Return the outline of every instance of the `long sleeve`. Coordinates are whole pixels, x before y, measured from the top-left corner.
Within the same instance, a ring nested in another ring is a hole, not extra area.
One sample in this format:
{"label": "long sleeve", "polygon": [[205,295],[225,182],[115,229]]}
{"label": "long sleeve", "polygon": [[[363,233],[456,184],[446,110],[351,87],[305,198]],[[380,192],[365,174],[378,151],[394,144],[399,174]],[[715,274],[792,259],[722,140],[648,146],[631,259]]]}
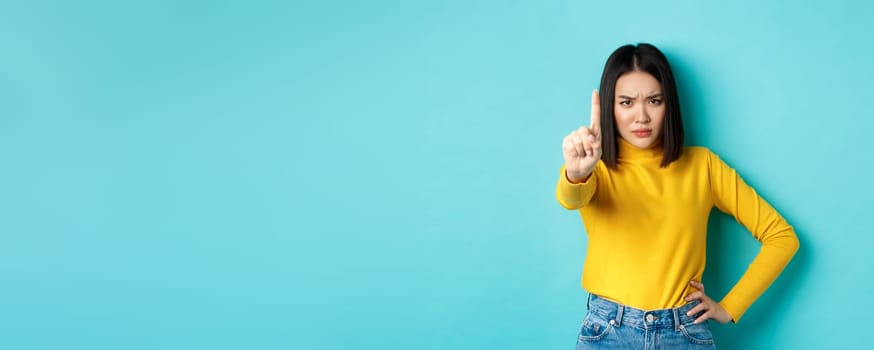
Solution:
{"label": "long sleeve", "polygon": [[567,178],[565,173],[566,169],[564,165],[562,165],[559,176],[559,180],[556,189],[556,196],[559,203],[565,208],[571,210],[578,209],[588,204],[594,194],[597,187],[597,167],[586,181],[578,184],[571,183]]}
{"label": "long sleeve", "polygon": [[720,303],[736,323],[757,298],[772,284],[792,258],[800,246],[795,231],[778,212],[743,181],[736,171],[723,162],[719,157],[711,152],[708,161],[712,199],[716,207],[724,213],[731,215],[751,233],[762,245],[758,254],[740,279]]}

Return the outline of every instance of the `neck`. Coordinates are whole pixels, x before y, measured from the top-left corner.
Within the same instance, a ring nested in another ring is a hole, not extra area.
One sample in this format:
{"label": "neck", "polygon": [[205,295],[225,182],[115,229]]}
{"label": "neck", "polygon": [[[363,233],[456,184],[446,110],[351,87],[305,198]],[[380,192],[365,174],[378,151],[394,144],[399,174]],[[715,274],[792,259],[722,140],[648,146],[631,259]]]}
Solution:
{"label": "neck", "polygon": [[649,148],[640,148],[632,144],[621,137],[618,137],[618,158],[623,159],[645,159],[656,158],[660,159],[663,158],[663,148],[660,142],[657,142]]}

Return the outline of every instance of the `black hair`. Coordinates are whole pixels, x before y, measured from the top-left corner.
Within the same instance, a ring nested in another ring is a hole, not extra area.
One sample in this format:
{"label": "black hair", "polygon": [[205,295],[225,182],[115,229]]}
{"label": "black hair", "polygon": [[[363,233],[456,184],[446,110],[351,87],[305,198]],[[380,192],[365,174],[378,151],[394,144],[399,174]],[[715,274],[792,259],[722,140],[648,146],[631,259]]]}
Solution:
{"label": "black hair", "polygon": [[652,75],[661,85],[665,110],[665,119],[661,130],[663,151],[663,156],[660,166],[665,168],[680,157],[684,143],[684,131],[676,85],[671,68],[665,56],[659,49],[652,45],[644,43],[636,45],[625,45],[615,50],[608,58],[600,81],[600,102],[601,110],[600,121],[602,137],[602,160],[609,168],[616,169],[618,154],[618,134],[614,117],[614,104],[616,83],[620,76],[630,71],[641,71]]}

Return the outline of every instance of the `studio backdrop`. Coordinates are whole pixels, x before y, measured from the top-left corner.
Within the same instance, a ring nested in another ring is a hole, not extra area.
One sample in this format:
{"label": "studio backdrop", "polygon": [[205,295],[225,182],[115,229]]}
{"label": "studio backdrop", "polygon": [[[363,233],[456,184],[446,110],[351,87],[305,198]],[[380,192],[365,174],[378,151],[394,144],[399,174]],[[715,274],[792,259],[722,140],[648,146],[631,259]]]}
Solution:
{"label": "studio backdrop", "polygon": [[[865,1],[733,2],[667,1],[39,1],[0,1],[0,349],[572,349],[585,313],[587,293],[579,286],[587,239],[578,213],[563,209],[555,199],[563,136],[589,121],[589,93],[597,86],[607,56],[620,45],[648,42],[665,51],[677,77],[688,145],[708,146],[734,168],[794,226],[802,246],[790,265],[738,324],[711,324],[720,349],[811,349],[864,347],[873,304],[871,216],[874,114],[873,5]],[[712,297],[720,300],[746,269],[761,245],[732,218],[715,211],[711,216],[705,282]]]}

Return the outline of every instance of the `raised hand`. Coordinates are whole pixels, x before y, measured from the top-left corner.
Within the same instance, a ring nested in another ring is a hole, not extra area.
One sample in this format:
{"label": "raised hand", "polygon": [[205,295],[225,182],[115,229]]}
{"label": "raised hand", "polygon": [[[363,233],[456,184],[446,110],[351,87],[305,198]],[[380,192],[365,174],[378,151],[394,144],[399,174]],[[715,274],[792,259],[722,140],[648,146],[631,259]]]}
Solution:
{"label": "raised hand", "polygon": [[589,127],[583,126],[572,132],[564,138],[562,146],[566,169],[566,175],[571,182],[581,182],[589,177],[602,154],[601,147],[600,114],[600,104],[598,92],[596,89],[592,94],[591,109],[591,121]]}

